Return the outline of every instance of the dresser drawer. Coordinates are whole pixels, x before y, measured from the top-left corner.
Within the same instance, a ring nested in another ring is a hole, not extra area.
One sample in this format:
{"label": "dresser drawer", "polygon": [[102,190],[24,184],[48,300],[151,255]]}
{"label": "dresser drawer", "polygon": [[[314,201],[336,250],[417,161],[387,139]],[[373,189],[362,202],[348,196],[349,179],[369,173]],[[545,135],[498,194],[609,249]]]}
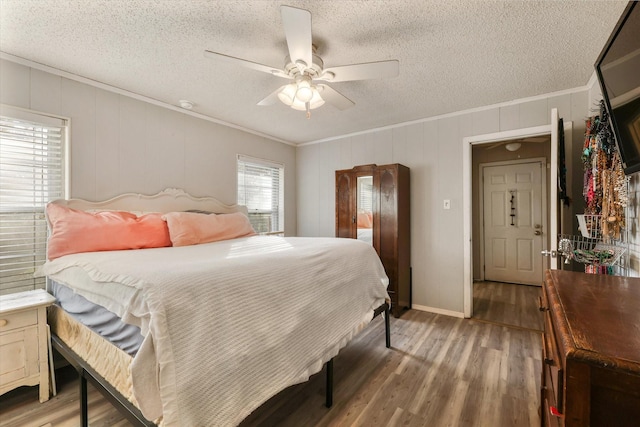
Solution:
{"label": "dresser drawer", "polygon": [[548,312],[550,308],[549,305],[548,298],[546,290],[547,289],[543,286],[542,288],[541,297],[539,297],[539,310],[542,312]]}
{"label": "dresser drawer", "polygon": [[22,328],[28,326],[37,324],[37,309],[28,310],[14,313],[0,315],[0,333],[17,329]]}
{"label": "dresser drawer", "polygon": [[551,395],[552,393],[555,407],[559,413],[563,412],[564,373],[564,368],[553,329],[549,312],[546,312],[544,316],[544,329],[542,351],[543,349],[543,373],[545,376],[545,384]]}
{"label": "dresser drawer", "polygon": [[564,424],[562,416],[559,416],[558,404],[556,391],[553,385],[552,374],[552,369],[548,366],[544,366],[543,369],[544,382],[541,417],[542,416],[544,420],[543,425],[552,427],[563,426]]}
{"label": "dresser drawer", "polygon": [[550,408],[554,405],[549,400],[545,398],[543,403],[544,407],[542,409],[543,425],[546,427],[563,427],[564,423],[561,417],[556,416],[552,414]]}

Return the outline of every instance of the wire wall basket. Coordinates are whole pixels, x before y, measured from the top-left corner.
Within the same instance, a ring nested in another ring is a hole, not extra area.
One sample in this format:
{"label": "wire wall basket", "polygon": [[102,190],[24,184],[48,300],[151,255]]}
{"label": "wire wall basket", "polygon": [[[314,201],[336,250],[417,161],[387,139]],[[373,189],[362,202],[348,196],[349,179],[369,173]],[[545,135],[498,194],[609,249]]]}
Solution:
{"label": "wire wall basket", "polygon": [[598,239],[602,238],[601,223],[601,215],[595,215],[580,214],[576,215],[578,222],[579,229],[583,237],[593,239]]}
{"label": "wire wall basket", "polygon": [[581,236],[561,235],[559,240],[558,251],[565,259],[565,264],[567,264],[572,260],[585,264],[605,266],[611,266],[615,265],[626,251],[626,247],[608,243],[599,240]]}

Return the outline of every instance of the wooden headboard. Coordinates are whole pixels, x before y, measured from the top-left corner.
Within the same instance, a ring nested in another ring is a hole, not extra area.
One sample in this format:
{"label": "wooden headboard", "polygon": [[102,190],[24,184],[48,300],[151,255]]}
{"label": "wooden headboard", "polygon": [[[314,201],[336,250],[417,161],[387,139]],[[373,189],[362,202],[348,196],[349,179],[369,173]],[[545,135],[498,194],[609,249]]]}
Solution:
{"label": "wooden headboard", "polygon": [[83,211],[100,210],[118,210],[136,212],[177,212],[189,210],[201,210],[221,214],[228,213],[241,212],[247,215],[248,211],[245,205],[227,205],[212,197],[195,197],[180,189],[168,188],[154,195],[147,195],[132,193],[126,193],[104,201],[93,202],[81,199],[61,199],[50,202]]}

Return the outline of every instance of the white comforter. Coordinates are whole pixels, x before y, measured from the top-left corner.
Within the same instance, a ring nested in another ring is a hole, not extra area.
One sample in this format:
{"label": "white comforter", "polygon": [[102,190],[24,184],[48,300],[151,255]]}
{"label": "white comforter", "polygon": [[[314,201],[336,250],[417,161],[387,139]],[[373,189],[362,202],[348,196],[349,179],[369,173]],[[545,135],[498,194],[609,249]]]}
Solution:
{"label": "white comforter", "polygon": [[186,247],[74,254],[45,263],[44,274],[74,289],[75,281],[68,278],[86,276],[94,282],[75,287],[77,292],[113,310],[124,319],[141,326],[145,339],[132,364],[134,394],[144,414],[149,420],[164,416],[165,425],[202,426],[236,425],[257,407],[286,387],[304,381],[317,372],[372,319],[373,310],[388,299],[386,288],[388,281],[380,260],[371,245],[356,240],[327,238],[290,238],[256,236],[247,238]]}

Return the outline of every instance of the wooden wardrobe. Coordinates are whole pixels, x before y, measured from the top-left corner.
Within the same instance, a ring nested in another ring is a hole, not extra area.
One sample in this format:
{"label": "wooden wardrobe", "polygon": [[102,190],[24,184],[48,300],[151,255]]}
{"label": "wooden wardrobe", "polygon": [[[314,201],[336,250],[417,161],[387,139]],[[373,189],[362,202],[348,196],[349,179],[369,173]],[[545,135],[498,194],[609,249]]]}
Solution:
{"label": "wooden wardrobe", "polygon": [[409,168],[400,164],[393,164],[378,166],[373,164],[357,166],[352,169],[336,171],[336,200],[335,211],[336,237],[360,239],[371,243],[380,257],[389,280],[388,292],[391,299],[391,310],[394,316],[398,317],[407,309],[411,308],[412,293],[411,289],[410,244],[410,181]]}

